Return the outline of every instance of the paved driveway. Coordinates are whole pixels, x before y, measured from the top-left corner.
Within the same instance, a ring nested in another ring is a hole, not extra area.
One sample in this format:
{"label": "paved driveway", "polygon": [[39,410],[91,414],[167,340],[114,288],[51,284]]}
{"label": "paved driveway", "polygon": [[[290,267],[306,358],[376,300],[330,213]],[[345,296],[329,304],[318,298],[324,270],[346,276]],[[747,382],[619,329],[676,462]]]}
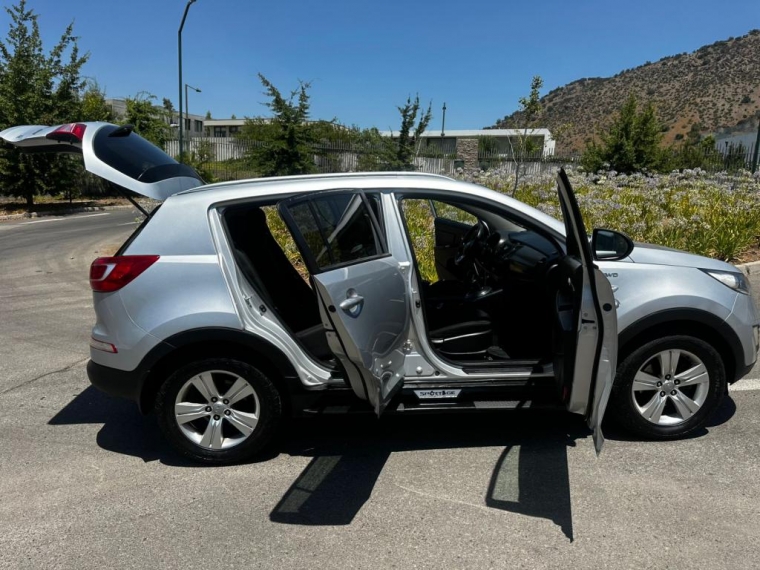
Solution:
{"label": "paved driveway", "polygon": [[163,443],[153,418],[142,418],[131,403],[112,399],[89,387],[86,377],[87,341],[93,317],[86,267],[103,250],[124,240],[134,228],[135,213],[111,213],[0,224],[0,568],[443,568],[756,568],[760,557],[760,396],[758,379],[738,383],[707,430],[690,440],[666,443],[637,442],[608,426],[606,450],[598,460],[580,419],[565,415],[442,416],[435,418],[346,418],[293,422],[272,452],[255,464],[207,469],[182,462]]}

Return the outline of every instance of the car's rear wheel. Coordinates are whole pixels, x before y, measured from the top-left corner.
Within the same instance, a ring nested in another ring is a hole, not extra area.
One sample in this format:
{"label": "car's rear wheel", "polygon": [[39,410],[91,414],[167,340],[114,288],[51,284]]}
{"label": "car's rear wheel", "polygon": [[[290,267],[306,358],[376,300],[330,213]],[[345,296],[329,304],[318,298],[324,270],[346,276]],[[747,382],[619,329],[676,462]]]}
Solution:
{"label": "car's rear wheel", "polygon": [[183,455],[202,462],[220,464],[240,462],[250,458],[270,441],[281,415],[281,399],[276,388],[268,377],[249,364],[234,359],[216,358],[194,362],[179,369],[167,379],[160,389],[156,399],[156,411],[162,431],[173,446]]}
{"label": "car's rear wheel", "polygon": [[712,346],[698,338],[687,336],[670,336],[654,340],[638,348],[620,363],[611,397],[611,415],[626,428],[639,435],[656,439],[673,439],[685,436],[702,427],[719,404],[726,389],[726,379],[724,366],[720,356]]}

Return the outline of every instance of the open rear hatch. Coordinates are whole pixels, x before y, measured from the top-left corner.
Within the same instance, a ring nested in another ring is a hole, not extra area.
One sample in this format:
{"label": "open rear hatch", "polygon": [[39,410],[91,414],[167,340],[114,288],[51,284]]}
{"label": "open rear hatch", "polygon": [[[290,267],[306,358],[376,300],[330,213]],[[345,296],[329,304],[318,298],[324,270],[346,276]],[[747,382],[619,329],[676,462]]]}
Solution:
{"label": "open rear hatch", "polygon": [[54,126],[29,125],[12,127],[0,132],[0,138],[25,152],[56,152],[81,153],[87,171],[113,184],[152,199],[164,200],[176,193],[203,185],[203,181],[192,167],[179,163],[159,148],[136,134],[130,125],[120,126],[102,122],[85,122]]}

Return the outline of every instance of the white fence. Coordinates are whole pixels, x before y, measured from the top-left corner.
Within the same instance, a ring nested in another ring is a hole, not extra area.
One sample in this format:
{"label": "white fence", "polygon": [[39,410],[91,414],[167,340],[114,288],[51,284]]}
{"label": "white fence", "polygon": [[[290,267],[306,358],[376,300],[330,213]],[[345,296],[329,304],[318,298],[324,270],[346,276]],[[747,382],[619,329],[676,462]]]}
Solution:
{"label": "white fence", "polygon": [[[183,148],[185,152],[194,153],[200,150],[203,144],[210,153],[212,160],[219,162],[223,161],[243,158],[246,152],[250,147],[252,143],[245,141],[223,137],[191,137],[187,139],[183,139]],[[179,143],[177,139],[166,141],[164,150],[168,154],[175,157],[179,155]]]}
{"label": "white fence", "polygon": [[[243,160],[251,149],[265,144],[261,142],[239,139],[216,137],[191,137],[183,141],[184,152],[197,153],[201,151],[209,157],[210,167],[216,178],[224,180],[244,178],[255,175],[255,169],[251,164],[246,165]],[[313,158],[317,171],[322,173],[341,172],[353,172],[382,169],[382,165],[377,162],[388,149],[344,142],[332,142],[314,145]],[[452,153],[444,156],[418,156],[412,160],[417,171],[434,174],[453,175],[459,166],[464,166],[464,161],[456,159]],[[555,170],[559,165],[575,161],[572,157],[563,162],[559,162],[556,157],[545,157],[540,153],[528,155],[520,166],[522,174],[532,175]],[[498,168],[509,173],[514,173],[516,166],[514,161],[506,154],[481,152],[478,156],[478,166],[483,170]],[[165,145],[166,153],[176,157],[179,153],[178,140],[169,140]]]}

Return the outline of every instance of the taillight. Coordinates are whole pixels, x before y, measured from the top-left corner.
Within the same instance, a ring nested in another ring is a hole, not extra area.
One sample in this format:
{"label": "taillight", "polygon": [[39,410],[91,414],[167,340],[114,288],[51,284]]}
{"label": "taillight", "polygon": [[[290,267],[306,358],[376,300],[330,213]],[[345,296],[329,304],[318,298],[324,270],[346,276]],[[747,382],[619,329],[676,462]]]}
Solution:
{"label": "taillight", "polygon": [[86,129],[86,124],[78,123],[72,123],[68,124],[62,125],[53,131],[47,134],[45,138],[63,142],[77,143],[81,143]]}
{"label": "taillight", "polygon": [[90,266],[90,284],[93,291],[100,292],[112,292],[120,289],[132,281],[147,269],[159,259],[158,255],[130,255],[125,256],[97,258]]}
{"label": "taillight", "polygon": [[111,343],[101,341],[91,337],[90,342],[90,347],[98,350],[114,354],[118,353],[117,347]]}

